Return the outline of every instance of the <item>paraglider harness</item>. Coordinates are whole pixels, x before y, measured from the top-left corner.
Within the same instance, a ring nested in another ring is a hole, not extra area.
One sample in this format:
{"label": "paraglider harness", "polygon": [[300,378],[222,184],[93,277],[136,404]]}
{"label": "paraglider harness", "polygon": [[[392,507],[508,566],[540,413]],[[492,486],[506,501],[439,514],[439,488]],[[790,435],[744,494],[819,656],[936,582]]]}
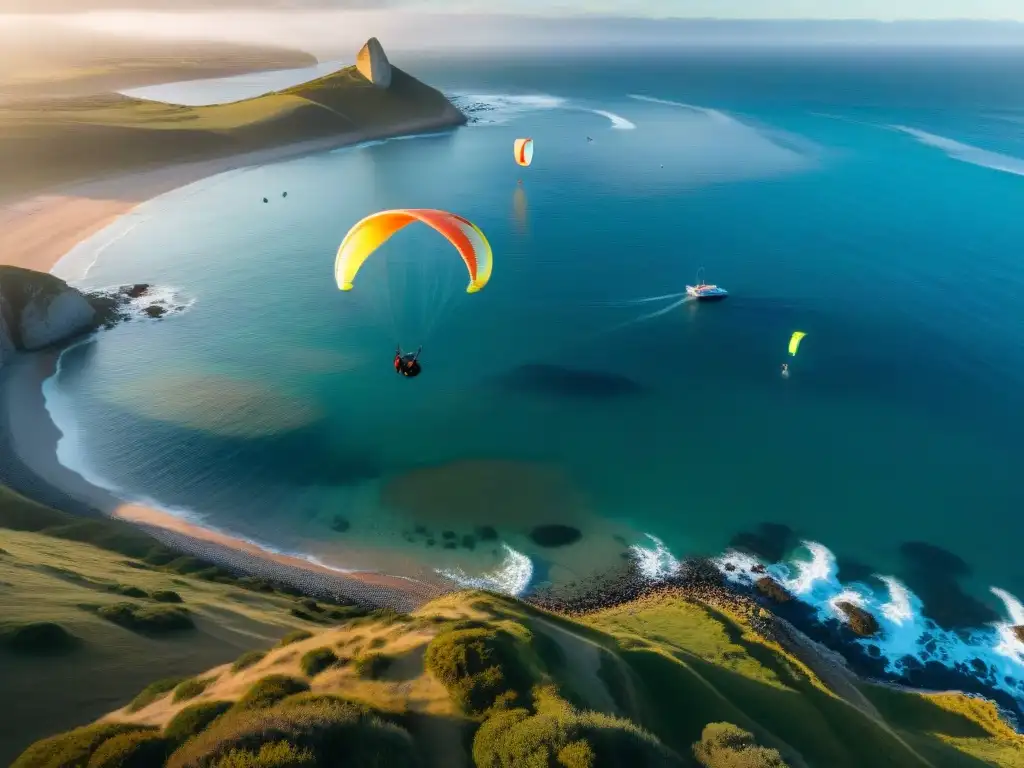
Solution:
{"label": "paraglider harness", "polygon": [[421,367],[418,362],[418,358],[422,350],[422,346],[413,354],[407,354],[403,355],[399,345],[396,349],[396,353],[393,364],[396,372],[407,377],[416,377],[421,371]]}

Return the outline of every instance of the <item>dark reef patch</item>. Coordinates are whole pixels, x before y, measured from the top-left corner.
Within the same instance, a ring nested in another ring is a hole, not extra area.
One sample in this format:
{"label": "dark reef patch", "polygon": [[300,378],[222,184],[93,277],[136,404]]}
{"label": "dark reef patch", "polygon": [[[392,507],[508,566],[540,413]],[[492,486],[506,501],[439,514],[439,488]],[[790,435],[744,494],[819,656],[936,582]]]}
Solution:
{"label": "dark reef patch", "polygon": [[515,368],[493,380],[496,385],[503,389],[514,392],[562,397],[571,397],[599,399],[636,395],[644,392],[644,387],[630,378],[616,374],[544,364],[529,364]]}
{"label": "dark reef patch", "polygon": [[923,602],[923,614],[945,629],[957,629],[978,627],[999,620],[998,612],[966,593],[959,581],[972,573],[969,565],[956,554],[930,543],[918,541],[910,541],[901,543],[899,550],[907,566],[899,575],[906,584]]}
{"label": "dark reef patch", "polygon": [[559,524],[552,524],[538,526],[532,529],[529,534],[530,539],[540,547],[551,548],[563,547],[579,541],[582,537],[582,532],[576,528]]}
{"label": "dark reef patch", "polygon": [[742,531],[736,534],[730,541],[730,547],[751,554],[770,563],[776,563],[782,561],[795,544],[794,532],[790,527],[779,523],[765,522],[760,524],[752,531]]}
{"label": "dark reef patch", "polygon": [[844,558],[837,558],[837,566],[838,570],[837,577],[842,583],[857,582],[866,583],[872,579],[876,571],[870,566],[855,560]]}

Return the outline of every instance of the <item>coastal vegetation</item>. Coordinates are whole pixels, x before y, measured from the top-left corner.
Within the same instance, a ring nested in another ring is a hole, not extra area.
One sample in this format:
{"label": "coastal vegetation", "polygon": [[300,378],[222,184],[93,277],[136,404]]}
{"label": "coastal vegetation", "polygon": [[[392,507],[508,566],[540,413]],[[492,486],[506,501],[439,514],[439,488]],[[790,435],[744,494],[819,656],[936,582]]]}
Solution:
{"label": "coastal vegetation", "polygon": [[[989,701],[953,693],[923,694],[870,684],[791,651],[771,635],[771,615],[761,607],[713,603],[680,589],[663,590],[617,606],[568,618],[513,599],[480,591],[445,595],[408,614],[387,610],[354,612],[338,624],[287,628],[290,606],[313,610],[290,595],[242,588],[234,576],[212,578],[207,564],[158,555],[159,565],[46,533],[5,532],[4,581],[17,572],[45,575],[63,588],[97,590],[39,569],[39,552],[75,547],[74,563],[92,579],[88,563],[102,563],[109,579],[140,588],[157,607],[180,607],[152,601],[158,582],[182,567],[189,573],[174,584],[186,607],[205,617],[210,598],[228,606],[245,594],[248,618],[281,627],[257,649],[209,661],[199,620],[193,633],[133,649],[141,664],[149,664],[172,643],[200,652],[179,673],[138,689],[93,723],[27,746],[13,767],[145,765],[174,767],[389,765],[500,768],[533,764],[573,768],[622,765],[706,768],[772,768],[888,766],[895,768],[972,768],[1019,765],[1024,743]],[[89,647],[108,641],[77,625],[84,646],[65,658],[89,674]],[[43,608],[59,617],[64,601],[38,593],[34,607],[39,621]],[[46,708],[61,709],[52,686],[46,695]],[[242,619],[238,614],[220,618],[222,629]],[[73,721],[70,712],[46,722]],[[124,595],[103,590],[116,603]]]}
{"label": "coastal vegetation", "polygon": [[184,106],[134,98],[114,93],[49,98],[9,99],[0,110],[0,167],[4,167],[0,193],[28,190],[142,167],[230,155],[332,137],[350,141],[398,134],[409,131],[448,128],[465,122],[465,118],[441,93],[387,62],[384,56],[383,65],[389,74],[386,86],[372,82],[355,65],[288,89],[230,103],[204,106]]}

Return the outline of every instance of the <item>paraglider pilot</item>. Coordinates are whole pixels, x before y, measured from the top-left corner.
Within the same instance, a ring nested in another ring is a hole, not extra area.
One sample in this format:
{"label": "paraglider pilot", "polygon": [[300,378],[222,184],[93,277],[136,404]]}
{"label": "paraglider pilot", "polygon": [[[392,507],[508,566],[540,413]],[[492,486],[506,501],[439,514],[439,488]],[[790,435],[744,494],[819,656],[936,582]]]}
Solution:
{"label": "paraglider pilot", "polygon": [[400,347],[396,347],[396,352],[393,363],[396,373],[408,377],[416,377],[421,371],[421,367],[418,361],[418,358],[422,350],[422,346],[414,353],[410,353],[402,354]]}

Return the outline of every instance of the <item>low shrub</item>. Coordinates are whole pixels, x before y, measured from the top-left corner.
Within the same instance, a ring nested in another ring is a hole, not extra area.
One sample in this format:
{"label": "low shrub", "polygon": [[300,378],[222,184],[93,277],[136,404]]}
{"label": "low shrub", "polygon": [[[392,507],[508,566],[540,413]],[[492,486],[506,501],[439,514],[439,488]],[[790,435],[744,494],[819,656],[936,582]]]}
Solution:
{"label": "low shrub", "polygon": [[88,761],[87,768],[153,768],[163,765],[171,749],[171,743],[158,733],[150,731],[135,731],[117,735],[103,742],[96,750]]}
{"label": "low shrub", "polygon": [[309,749],[297,747],[285,741],[262,744],[257,752],[250,750],[233,750],[216,762],[213,768],[315,768],[317,764],[315,754]]}
{"label": "low shrub", "polygon": [[300,661],[300,667],[304,675],[312,678],[319,674],[337,662],[338,658],[335,653],[326,647],[322,647],[311,650],[303,655]]}
{"label": "low shrub", "polygon": [[125,602],[98,607],[96,612],[98,616],[127,629],[141,633],[160,634],[180,631],[194,628],[194,623],[187,610],[181,607],[164,605],[144,606]]}
{"label": "low shrub", "polygon": [[126,708],[126,712],[133,713],[138,711],[173,691],[176,687],[187,679],[182,677],[173,677],[159,680],[149,685],[145,688],[130,702]]}
{"label": "low shrub", "polygon": [[[376,768],[386,766],[416,768],[421,764],[411,737],[404,729],[336,702],[321,702],[290,705],[283,703],[270,708],[227,715],[179,748],[167,761],[167,768],[210,768],[248,766],[267,768],[265,764],[251,761],[266,745],[287,744],[300,751],[312,751],[317,768]],[[253,752],[249,763],[223,763],[233,752]]]}
{"label": "low shrub", "polygon": [[393,657],[380,653],[370,653],[357,658],[354,662],[354,669],[359,676],[365,679],[377,679],[389,668],[393,660]]}
{"label": "low shrub", "polygon": [[204,692],[209,685],[214,682],[214,678],[191,678],[181,683],[174,689],[173,698],[173,702],[177,703],[194,698]]}
{"label": "low shrub", "polygon": [[287,634],[278,642],[277,647],[282,647],[311,638],[313,634],[306,630],[298,629]]}
{"label": "low shrub", "polygon": [[218,718],[232,708],[234,702],[226,701],[212,701],[197,703],[184,708],[177,713],[167,724],[164,729],[164,735],[167,739],[176,744],[181,744],[204,730]]}
{"label": "low shrub", "polygon": [[515,768],[528,765],[549,765],[550,756],[557,756],[557,764],[565,768],[594,768],[598,766],[628,766],[632,768],[684,768],[688,763],[662,744],[656,737],[629,721],[593,712],[579,712],[552,694],[548,693],[541,697],[536,715],[524,709],[515,709],[491,715],[478,730],[473,742],[473,757],[476,768]]}
{"label": "low shrub", "polygon": [[789,768],[777,750],[758,746],[752,734],[730,723],[711,723],[704,728],[700,742],[693,745],[693,752],[700,765],[706,768]]}
{"label": "low shrub", "polygon": [[139,731],[155,732],[154,727],[127,723],[100,723],[79,728],[41,740],[32,745],[11,764],[10,768],[79,768],[87,765],[90,758],[103,743],[119,735]]}
{"label": "low shrub", "polygon": [[233,706],[236,711],[259,709],[269,707],[289,696],[309,690],[309,685],[303,680],[290,676],[277,674],[267,676],[256,682]]}
{"label": "low shrub", "polygon": [[426,669],[444,685],[460,709],[471,715],[481,715],[495,707],[503,707],[518,703],[528,703],[532,679],[529,666],[525,660],[526,645],[523,640],[502,629],[488,628],[450,629],[437,635],[428,646],[425,657]]}
{"label": "low shrub", "polygon": [[151,598],[155,601],[163,603],[182,603],[183,601],[182,597],[177,592],[170,590],[158,590],[151,593]]}
{"label": "low shrub", "polygon": [[231,671],[234,674],[255,665],[264,659],[267,653],[263,651],[250,651],[243,654],[232,664]]}
{"label": "low shrub", "polygon": [[0,628],[0,647],[17,653],[45,655],[66,652],[74,649],[81,643],[80,639],[59,624],[51,622],[33,622],[7,626]]}

